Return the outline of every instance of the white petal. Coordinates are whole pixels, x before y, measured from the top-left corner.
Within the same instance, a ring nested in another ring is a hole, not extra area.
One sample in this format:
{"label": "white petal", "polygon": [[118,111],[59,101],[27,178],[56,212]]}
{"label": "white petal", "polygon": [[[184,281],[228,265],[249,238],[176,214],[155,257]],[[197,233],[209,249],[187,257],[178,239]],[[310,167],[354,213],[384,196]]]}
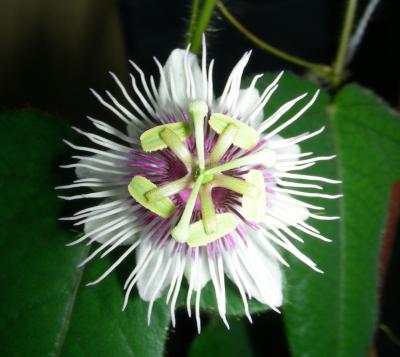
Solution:
{"label": "white petal", "polygon": [[[170,265],[169,271],[166,274],[165,278],[161,283],[160,278],[165,272],[165,269],[169,260],[174,259],[173,255],[168,247],[162,248],[153,247],[151,249],[152,254],[149,262],[137,280],[137,286],[141,300],[150,301],[159,298],[164,290],[172,281],[175,264]],[[147,252],[149,244],[152,245],[154,244],[145,239],[140,245],[136,253],[136,261],[140,262],[144,259],[143,255]]]}
{"label": "white petal", "polygon": [[193,273],[193,277],[192,284],[194,290],[197,291],[201,290],[211,279],[208,267],[208,263],[206,255],[205,249],[202,249],[202,254],[195,261],[195,258],[189,258],[186,263],[185,271],[184,273],[186,278],[190,283],[190,280],[192,269],[196,269]]}
{"label": "white petal", "polygon": [[[122,242],[118,245],[127,245],[131,244],[136,240],[135,236],[138,231],[133,215],[133,208],[127,203],[122,206],[123,210],[111,215],[88,221],[84,225],[84,232],[89,235],[89,238],[99,243],[104,243],[108,241],[118,234],[130,227],[131,228],[129,236]],[[112,220],[116,223],[111,224]],[[100,213],[103,216],[103,212]],[[96,218],[96,215],[92,216]],[[95,232],[92,235],[91,232]]]}
{"label": "white petal", "polygon": [[[266,147],[271,148],[271,149],[276,155],[276,157],[283,156],[281,155],[292,157],[296,157],[298,155],[301,153],[301,149],[299,145],[295,144],[285,146],[281,147],[275,147],[275,144],[287,140],[278,135],[274,135],[272,138],[267,141]],[[286,167],[282,166],[284,167],[279,167],[279,171],[277,168],[273,167],[270,168],[270,174],[274,175],[278,173],[279,172],[285,172],[291,168],[290,166]],[[291,161],[296,161],[296,159],[294,158],[295,159],[291,159]]]}
{"label": "white petal", "polygon": [[296,155],[300,154],[301,150],[299,145],[295,144],[289,145],[284,147],[274,148],[274,144],[278,143],[279,142],[284,141],[286,140],[279,135],[274,135],[273,137],[268,140],[267,145],[269,147],[276,152],[277,155]]}
{"label": "white petal", "polygon": [[[255,106],[260,98],[260,92],[255,88],[249,88],[245,89],[239,90],[239,94],[236,106],[237,110],[239,116],[242,120],[247,121],[247,117],[251,115],[255,108]],[[252,121],[250,124],[253,128],[257,128],[263,118],[263,112],[261,111]]]}
{"label": "white petal", "polygon": [[[120,179],[121,175],[129,173],[129,168],[124,167],[128,158],[124,158],[123,153],[108,151],[103,154],[96,154],[82,159],[78,162],[79,166],[75,170],[77,177],[81,179],[91,178],[95,178],[107,182],[113,183],[113,182],[117,183],[121,182]],[[114,155],[114,154],[120,157],[120,159],[113,157],[108,156],[107,154]],[[101,188],[102,191],[105,188]]]}
{"label": "white petal", "polygon": [[[201,98],[203,94],[202,83],[202,74],[196,55],[181,49],[176,49],[172,51],[163,68],[166,84],[163,78],[161,78],[159,88],[159,107],[166,111],[172,112],[175,111],[175,106],[170,101],[172,96],[178,107],[185,109],[191,100]],[[195,93],[187,93],[191,81],[190,77],[193,78]],[[185,58],[187,62],[191,74],[185,72]],[[192,97],[188,96],[191,94]]]}
{"label": "white petal", "polygon": [[[261,239],[253,234],[249,238],[247,246],[240,244],[238,247],[238,257],[234,260],[235,268],[245,288],[250,295],[260,302],[269,305],[273,308],[279,307],[282,303],[282,276],[279,263],[276,258],[264,250],[257,244],[256,240]],[[229,278],[234,282],[233,276],[229,268],[229,264],[225,264],[226,272]],[[228,252],[224,254],[232,254],[232,252]]]}
{"label": "white petal", "polygon": [[[267,212],[273,210],[274,214],[280,217],[287,217],[288,220],[296,222],[301,222],[306,221],[309,217],[309,212],[307,208],[301,205],[296,201],[294,201],[292,197],[288,194],[279,192],[274,192],[271,203]],[[279,205],[275,203],[279,200]]]}
{"label": "white petal", "polygon": [[132,122],[127,125],[126,129],[129,137],[132,138],[132,143],[136,142],[140,142],[140,137],[143,132],[151,128],[148,126],[146,126],[146,130],[144,130],[140,128],[138,128],[136,124]]}

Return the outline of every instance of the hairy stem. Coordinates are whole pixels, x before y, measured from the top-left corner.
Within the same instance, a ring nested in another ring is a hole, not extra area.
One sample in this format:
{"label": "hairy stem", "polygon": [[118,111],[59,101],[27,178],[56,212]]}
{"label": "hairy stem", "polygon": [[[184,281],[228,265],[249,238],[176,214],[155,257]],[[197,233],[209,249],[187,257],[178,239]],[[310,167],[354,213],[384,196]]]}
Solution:
{"label": "hairy stem", "polygon": [[229,11],[222,3],[223,2],[217,1],[217,6],[223,16],[241,33],[247,38],[255,44],[262,49],[279,57],[287,61],[295,64],[309,69],[321,75],[326,77],[330,74],[331,70],[330,66],[321,64],[313,63],[289,54],[280,50],[264,41],[258,37],[241,24]]}
{"label": "hairy stem", "polygon": [[358,48],[361,43],[362,39],[365,34],[368,24],[374,12],[380,1],[381,0],[369,0],[369,2],[365,9],[363,14],[359,21],[355,30],[349,42],[348,49],[346,57],[346,66],[350,63],[356,52]]}
{"label": "hairy stem", "polygon": [[197,21],[193,27],[192,33],[190,41],[191,45],[191,52],[197,54],[201,47],[202,38],[202,34],[206,31],[212,15],[214,8],[216,4],[217,0],[204,0],[200,13],[197,17]]}
{"label": "hairy stem", "polygon": [[332,84],[335,87],[339,86],[342,81],[343,80],[347,53],[349,45],[350,37],[352,32],[355,14],[357,6],[357,0],[347,0],[346,10],[338,47],[335,60],[332,66],[333,69]]}
{"label": "hairy stem", "polygon": [[198,15],[199,7],[199,0],[193,0],[191,11],[191,15],[189,25],[188,30],[186,34],[186,42],[188,45],[191,41],[196,24]]}

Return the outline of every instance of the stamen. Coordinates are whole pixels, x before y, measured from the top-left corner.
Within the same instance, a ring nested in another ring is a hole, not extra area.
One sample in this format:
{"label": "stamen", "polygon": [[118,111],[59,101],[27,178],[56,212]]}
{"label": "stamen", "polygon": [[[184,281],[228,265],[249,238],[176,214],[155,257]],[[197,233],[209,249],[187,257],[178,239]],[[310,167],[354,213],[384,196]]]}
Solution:
{"label": "stamen", "polygon": [[191,166],[192,162],[192,156],[189,150],[185,144],[181,142],[179,136],[175,134],[171,129],[165,128],[160,133],[161,138],[172,152],[187,166]]}
{"label": "stamen", "polygon": [[204,224],[202,220],[196,222],[190,225],[189,230],[189,238],[186,243],[191,247],[195,247],[204,246],[232,232],[236,229],[237,225],[237,221],[235,215],[231,213],[224,213],[216,215],[218,230],[208,235],[204,228]]}
{"label": "stamen", "polygon": [[135,176],[133,178],[128,186],[128,190],[132,197],[140,204],[144,207],[148,209],[152,212],[164,218],[169,218],[175,211],[175,206],[173,202],[168,198],[164,198],[156,202],[149,202],[146,197],[146,194],[153,189],[157,188],[157,186],[147,179],[141,176]]}
{"label": "stamen", "polygon": [[189,104],[188,109],[189,114],[193,120],[195,133],[196,148],[197,152],[198,160],[198,164],[200,169],[205,169],[204,148],[204,120],[208,112],[208,106],[204,100],[197,100]]}
{"label": "stamen", "polygon": [[208,160],[210,164],[216,163],[219,162],[228,149],[232,144],[235,137],[238,131],[237,127],[233,125],[228,125],[222,132],[219,136],[215,145],[210,155]]}
{"label": "stamen", "polygon": [[145,196],[149,202],[155,202],[165,198],[166,197],[176,194],[188,187],[191,181],[191,176],[187,175],[177,180],[168,183],[160,187],[158,187],[146,193]]}
{"label": "stamen", "polygon": [[254,198],[261,194],[260,189],[251,182],[246,182],[245,180],[238,178],[221,174],[215,176],[214,186],[219,187],[225,188],[232,191],[236,192],[242,195],[247,195]]}
{"label": "stamen", "polygon": [[215,209],[212,198],[212,184],[202,186],[200,191],[201,209],[203,225],[205,230],[207,234],[215,233],[218,228],[216,217]]}
{"label": "stamen", "polygon": [[144,132],[140,137],[141,144],[144,151],[149,152],[165,149],[169,146],[165,143],[160,136],[160,134],[164,129],[168,129],[172,131],[178,137],[181,142],[187,139],[191,135],[191,131],[190,127],[188,123],[180,122],[176,122],[157,126],[150,129]]}
{"label": "stamen", "polygon": [[233,169],[244,166],[251,165],[262,165],[266,167],[273,167],[276,161],[276,153],[269,149],[264,149],[257,152],[231,161],[226,163],[206,170],[204,175],[210,175]]}
{"label": "stamen", "polygon": [[249,220],[257,223],[263,221],[265,217],[266,211],[266,195],[264,178],[262,170],[250,170],[246,175],[246,183],[251,184],[257,188],[260,194],[253,196],[243,194],[242,205],[244,216]]}
{"label": "stamen", "polygon": [[187,241],[189,237],[189,227],[192,215],[195,206],[196,200],[204,177],[202,173],[196,180],[193,188],[186,203],[186,205],[179,222],[171,232],[172,237],[178,242],[183,243]]}
{"label": "stamen", "polygon": [[209,122],[210,126],[219,134],[222,134],[225,128],[232,125],[238,129],[237,133],[233,139],[233,144],[238,147],[245,150],[250,150],[254,148],[257,144],[259,140],[259,134],[254,129],[240,121],[223,114],[215,113],[211,115]]}

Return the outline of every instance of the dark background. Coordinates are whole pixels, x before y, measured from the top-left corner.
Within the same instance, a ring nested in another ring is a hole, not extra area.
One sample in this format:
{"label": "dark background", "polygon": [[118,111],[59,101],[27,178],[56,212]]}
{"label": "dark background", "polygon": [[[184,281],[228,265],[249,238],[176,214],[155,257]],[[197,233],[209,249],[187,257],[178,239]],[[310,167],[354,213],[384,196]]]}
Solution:
{"label": "dark background", "polygon": [[[7,0],[1,0],[0,5],[0,110],[31,108],[65,118],[72,123],[85,127],[84,115],[101,113],[101,108],[87,90],[92,86],[100,91],[113,85],[107,71],[112,70],[126,80],[128,71],[127,59],[131,58],[148,73],[156,73],[152,55],[164,62],[172,48],[184,46],[184,35],[190,11],[190,0]],[[260,37],[283,50],[313,62],[330,63],[335,55],[345,2],[341,0],[255,0],[247,1],[231,0],[224,2],[242,23]],[[400,108],[399,44],[400,24],[400,0],[381,0],[369,26],[363,42],[350,66],[347,81],[355,81],[370,88],[396,108]],[[216,82],[219,86],[244,51],[254,47],[217,14],[207,35],[209,57],[217,58]],[[255,323],[248,328],[256,356],[281,356],[288,355],[282,320],[277,314],[266,313],[255,318]],[[400,261],[399,239],[397,238],[385,282],[382,286],[383,297],[380,321],[389,327],[396,335],[400,337],[400,314],[398,306],[400,299],[398,276]],[[195,335],[194,324],[181,312],[176,330],[171,333],[168,344],[169,356],[183,355]],[[261,50],[255,48],[247,73],[288,69],[303,75],[303,70]],[[376,343],[379,356],[399,356],[400,351],[382,331],[378,330]],[[363,10],[366,1],[359,1],[359,11]]]}

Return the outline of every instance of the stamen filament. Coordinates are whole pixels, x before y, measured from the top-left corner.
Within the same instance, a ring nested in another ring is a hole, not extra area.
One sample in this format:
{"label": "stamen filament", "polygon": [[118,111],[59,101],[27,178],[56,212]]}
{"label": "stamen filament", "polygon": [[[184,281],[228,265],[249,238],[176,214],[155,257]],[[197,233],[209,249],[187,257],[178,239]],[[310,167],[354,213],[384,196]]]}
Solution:
{"label": "stamen filament", "polygon": [[170,182],[160,187],[158,187],[146,193],[145,195],[148,201],[153,202],[161,200],[166,197],[176,194],[188,187],[191,180],[190,174],[172,182]]}
{"label": "stamen filament", "polygon": [[208,113],[208,106],[204,100],[197,100],[189,104],[188,111],[193,121],[194,125],[196,146],[197,153],[198,159],[198,165],[200,169],[205,169],[204,146],[204,122],[205,118]]}
{"label": "stamen filament", "polygon": [[206,170],[204,174],[206,175],[210,175],[233,169],[244,166],[251,165],[262,165],[267,167],[271,167],[275,164],[276,158],[276,153],[269,149],[263,149],[258,152],[248,155],[239,158],[226,163]]}
{"label": "stamen filament", "polygon": [[216,216],[215,209],[212,198],[212,184],[202,185],[200,192],[201,208],[202,218],[204,229],[208,235],[214,233],[218,230],[218,226]]}
{"label": "stamen filament", "polygon": [[167,146],[187,167],[192,165],[192,156],[188,148],[172,130],[166,128],[161,131],[160,136]]}
{"label": "stamen filament", "polygon": [[260,190],[254,185],[245,181],[245,180],[238,178],[221,174],[215,176],[213,183],[215,187],[221,187],[238,193],[242,195],[247,195],[251,197],[256,197],[260,194]]}
{"label": "stamen filament", "polygon": [[228,149],[232,144],[235,137],[238,131],[238,127],[232,124],[226,126],[226,127],[219,136],[215,145],[208,159],[210,164],[216,163],[219,162]]}
{"label": "stamen filament", "polygon": [[187,241],[189,237],[189,227],[196,201],[204,176],[202,173],[196,180],[193,188],[186,203],[186,205],[179,222],[174,228],[171,232],[172,237],[178,242],[183,243]]}

